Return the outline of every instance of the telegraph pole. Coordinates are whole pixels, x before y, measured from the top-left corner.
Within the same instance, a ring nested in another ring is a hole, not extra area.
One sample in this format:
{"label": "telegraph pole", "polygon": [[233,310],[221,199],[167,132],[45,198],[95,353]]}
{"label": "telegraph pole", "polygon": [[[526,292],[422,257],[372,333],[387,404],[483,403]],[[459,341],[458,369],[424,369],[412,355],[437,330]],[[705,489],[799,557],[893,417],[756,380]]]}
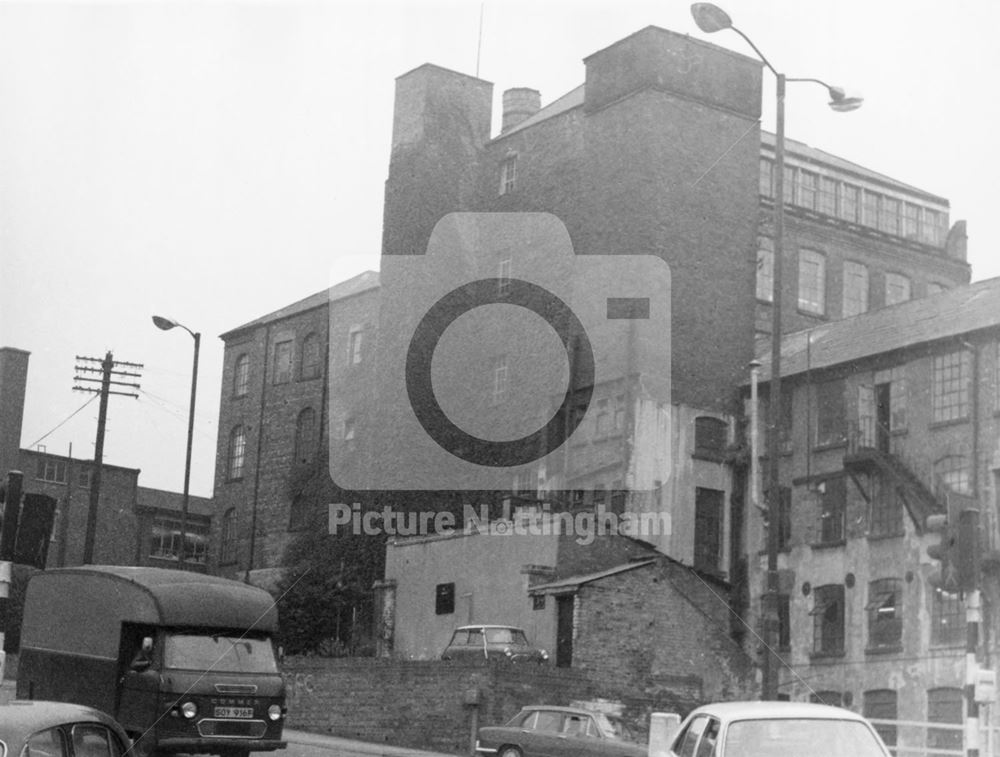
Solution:
{"label": "telegraph pole", "polygon": [[[143,364],[114,361],[112,353],[108,351],[104,359],[76,356],[78,363],[75,369],[78,373],[100,373],[101,378],[74,375],[74,381],[100,383],[100,388],[85,386],[73,386],[74,390],[100,394],[100,400],[93,473],[91,481],[87,522],[84,545],[83,564],[93,563],[93,556],[102,474],[103,452],[108,401],[110,393],[135,398],[139,396],[134,392],[113,390],[111,386],[120,386],[138,389],[140,384],[116,380],[117,376],[139,378],[142,374],[120,370],[119,366],[136,369],[143,369]],[[93,367],[87,363],[98,363],[100,368]]]}
{"label": "telegraph pole", "polygon": [[8,624],[9,595],[12,578],[12,563],[21,505],[23,474],[19,471],[9,471],[4,503],[2,530],[0,534],[0,681],[5,671],[6,655],[4,650],[5,634]]}

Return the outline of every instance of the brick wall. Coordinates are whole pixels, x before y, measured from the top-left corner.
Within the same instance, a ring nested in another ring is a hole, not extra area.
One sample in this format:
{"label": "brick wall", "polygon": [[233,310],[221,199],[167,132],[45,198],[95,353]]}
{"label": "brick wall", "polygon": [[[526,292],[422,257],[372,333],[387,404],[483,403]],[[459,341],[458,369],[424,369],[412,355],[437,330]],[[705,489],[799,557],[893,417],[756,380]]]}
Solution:
{"label": "brick wall", "polygon": [[475,707],[466,704],[472,691],[479,697],[478,716],[480,726],[503,724],[523,706],[533,704],[567,705],[574,701],[604,699],[624,704],[626,716],[646,730],[650,711],[687,711],[701,699],[700,679],[690,676],[663,680],[664,685],[654,694],[641,694],[615,675],[607,678],[576,669],[560,669],[547,666],[419,661],[371,658],[291,658],[285,661],[284,672],[288,689],[289,727],[346,738],[464,754],[468,753]]}

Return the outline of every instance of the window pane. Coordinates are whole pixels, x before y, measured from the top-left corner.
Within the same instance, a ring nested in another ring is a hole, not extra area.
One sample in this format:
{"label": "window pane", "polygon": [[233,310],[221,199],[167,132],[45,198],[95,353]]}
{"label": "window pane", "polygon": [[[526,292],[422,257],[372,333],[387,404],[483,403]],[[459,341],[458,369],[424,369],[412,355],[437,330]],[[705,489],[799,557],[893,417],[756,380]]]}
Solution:
{"label": "window pane", "polygon": [[843,442],[846,437],[846,418],[845,387],[843,379],[816,384],[817,417],[816,430],[816,441],[817,445],[835,444]]}
{"label": "window pane", "polygon": [[869,305],[868,297],[869,293],[869,278],[867,266],[851,261],[845,261],[843,272],[843,317],[849,317],[867,312]]}
{"label": "window pane", "polygon": [[932,401],[934,422],[943,422],[967,417],[969,410],[969,376],[968,353],[964,351],[957,351],[934,357],[934,368]]}
{"label": "window pane", "polygon": [[773,300],[773,274],[774,260],[773,243],[770,238],[762,237],[758,240],[756,279],[756,298],[769,303]]}
{"label": "window pane", "polygon": [[801,310],[822,315],[825,311],[825,256],[813,250],[801,250],[799,254],[799,286],[798,305]]}
{"label": "window pane", "polygon": [[292,352],[292,341],[288,340],[276,344],[274,352],[273,380],[275,384],[286,383],[291,380]]}
{"label": "window pane", "polygon": [[238,356],[234,369],[233,392],[236,397],[247,395],[249,382],[249,356],[245,354]]}

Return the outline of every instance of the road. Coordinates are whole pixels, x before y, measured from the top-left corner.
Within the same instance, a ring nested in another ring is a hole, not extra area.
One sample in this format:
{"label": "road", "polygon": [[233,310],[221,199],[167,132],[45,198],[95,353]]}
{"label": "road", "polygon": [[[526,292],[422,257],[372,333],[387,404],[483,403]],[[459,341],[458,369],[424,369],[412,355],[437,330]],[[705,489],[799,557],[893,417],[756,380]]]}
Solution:
{"label": "road", "polygon": [[313,734],[294,730],[286,730],[285,737],[289,748],[274,753],[275,757],[330,757],[334,754],[338,757],[456,757],[451,754],[362,742]]}

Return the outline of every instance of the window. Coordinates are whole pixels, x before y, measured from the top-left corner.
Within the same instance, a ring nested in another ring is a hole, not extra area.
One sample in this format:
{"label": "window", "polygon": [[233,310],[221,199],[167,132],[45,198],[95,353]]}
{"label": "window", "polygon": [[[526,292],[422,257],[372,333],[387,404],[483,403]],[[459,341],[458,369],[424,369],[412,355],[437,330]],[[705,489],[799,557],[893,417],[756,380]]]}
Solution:
{"label": "window", "polygon": [[76,485],[85,489],[89,489],[91,485],[92,475],[92,471],[88,468],[84,467],[79,469],[76,473]]}
{"label": "window", "polygon": [[793,204],[795,191],[795,169],[786,164],[783,173],[783,196],[786,204]]}
{"label": "window", "polygon": [[708,572],[718,572],[720,565],[722,538],[724,491],[697,487],[695,495],[695,527],[694,568]]}
{"label": "window", "polygon": [[967,627],[964,604],[958,594],[945,591],[940,588],[934,588],[930,594],[931,602],[931,643],[945,645],[956,645],[965,644],[967,637]]}
{"label": "window", "polygon": [[695,418],[695,455],[718,457],[725,451],[727,438],[728,425],[725,421],[713,417],[704,416]]}
{"label": "window", "polygon": [[882,197],[879,215],[879,230],[895,235],[899,235],[900,217],[900,200],[888,197]]}
{"label": "window", "polygon": [[893,273],[887,273],[885,277],[885,305],[888,306],[900,303],[905,302],[911,299],[911,282],[909,278],[901,274]]}
{"label": "window", "polygon": [[798,308],[804,312],[821,315],[825,313],[825,257],[822,253],[812,250],[804,249],[799,252],[799,269]]}
{"label": "window", "polygon": [[[884,689],[866,691],[863,695],[863,716],[870,719],[883,720],[898,720],[896,691]],[[887,746],[892,747],[896,745],[897,739],[897,729],[895,725],[881,724],[873,724],[879,735]]]}
{"label": "window", "polygon": [[963,729],[964,717],[963,713],[964,693],[960,688],[943,688],[928,689],[927,696],[927,720],[931,722],[959,726],[955,728],[928,728],[927,735],[927,747],[932,749],[963,750]]}
{"label": "window", "polygon": [[825,177],[821,177],[818,198],[818,210],[825,215],[832,216],[836,216],[836,205],[838,186],[835,180]]}
{"label": "window", "polygon": [[871,504],[871,514],[869,528],[869,537],[888,537],[899,536],[903,534],[903,507],[895,487],[891,482],[881,475],[875,475],[872,479],[873,494]]}
{"label": "window", "polygon": [[863,193],[862,218],[861,222],[865,225],[874,228],[878,227],[880,203],[880,195],[865,189]]}
{"label": "window", "polygon": [[904,203],[902,215],[902,236],[908,239],[913,239],[917,238],[919,223],[920,207],[909,203]]}
{"label": "window", "polygon": [[820,485],[820,539],[822,544],[837,544],[845,541],[846,488],[846,479],[841,476],[823,481]]}
{"label": "window", "polygon": [[351,328],[348,338],[348,360],[349,364],[354,365],[360,364],[362,359],[363,329],[359,326]]}
{"label": "window", "polygon": [[229,439],[227,466],[227,479],[232,480],[241,478],[243,474],[246,439],[246,434],[243,426],[237,426],[232,429]]}
{"label": "window", "polygon": [[842,584],[819,586],[814,590],[814,607],[811,613],[814,620],[814,637],[813,652],[817,655],[827,655],[842,654],[844,650],[844,588]]}
{"label": "window", "polygon": [[816,430],[816,444],[820,446],[842,443],[846,438],[846,410],[844,381],[840,379],[817,384],[815,388],[817,405]]}
{"label": "window", "polygon": [[868,614],[869,649],[881,649],[898,647],[902,640],[902,583],[900,579],[887,578],[870,582],[866,610]]}
{"label": "window", "polygon": [[532,611],[544,610],[546,606],[546,594],[536,594],[532,596]]}
{"label": "window", "polygon": [[65,461],[46,458],[39,458],[37,462],[36,478],[40,480],[55,483],[67,483],[67,465]]}
{"label": "window", "polygon": [[699,716],[694,718],[684,731],[678,736],[675,742],[673,751],[680,757],[695,757],[695,749],[698,741],[708,722],[708,716]]}
{"label": "window", "polygon": [[225,564],[235,562],[236,558],[237,535],[236,522],[236,512],[235,508],[229,508],[223,515],[221,526],[220,541],[220,563]]}
{"label": "window", "polygon": [[509,386],[509,375],[507,355],[501,355],[494,358],[492,377],[492,405],[498,405],[506,400]]}
{"label": "window", "polygon": [[236,398],[244,396],[248,393],[249,379],[249,371],[250,363],[248,354],[241,354],[236,360],[234,365],[233,394]]}
{"label": "window", "polygon": [[945,213],[924,207],[920,235],[920,241],[933,245],[938,246],[943,244],[947,235],[947,217]]}
{"label": "window", "polygon": [[816,209],[816,202],[818,179],[816,174],[800,169],[798,172],[798,204],[803,207],[814,210]]}
{"label": "window", "polygon": [[292,340],[287,340],[275,344],[274,352],[273,375],[273,382],[276,384],[288,383],[291,379],[292,357]]}
{"label": "window", "polygon": [[965,456],[957,455],[952,455],[941,458],[934,463],[934,469],[935,481],[946,487],[950,491],[962,494],[971,494],[971,473],[969,460]]}
{"label": "window", "polygon": [[843,271],[843,294],[842,311],[845,318],[867,312],[869,307],[869,276],[867,267],[863,264],[851,261],[845,261]]}
{"label": "window", "polygon": [[510,154],[501,162],[500,193],[502,195],[507,194],[513,191],[516,183],[517,163],[517,154]]}
{"label": "window", "polygon": [[758,243],[756,274],[756,296],[759,301],[773,302],[773,278],[774,260],[773,241],[766,237],[760,237]]}
{"label": "window", "polygon": [[300,371],[300,375],[303,380],[318,378],[321,374],[320,355],[320,344],[318,336],[314,333],[310,333],[303,339]]}
{"label": "window", "polygon": [[316,444],[316,412],[311,408],[305,408],[299,414],[297,419],[294,446],[294,462],[298,464],[307,464],[312,462],[314,456]]}
{"label": "window", "polygon": [[27,737],[21,753],[24,757],[32,757],[39,755],[46,757],[64,757],[68,754],[63,736],[59,728],[55,727],[39,731]]}
{"label": "window", "polygon": [[943,422],[966,418],[969,413],[969,380],[970,376],[968,351],[959,350],[935,356],[933,371],[932,405],[934,422]]}
{"label": "window", "polygon": [[444,583],[436,585],[435,594],[435,615],[444,615],[453,614],[455,609],[455,584],[453,583]]}
{"label": "window", "polygon": [[860,189],[856,186],[845,184],[841,184],[840,198],[839,217],[852,223],[856,223],[859,221],[858,214]]}
{"label": "window", "polygon": [[774,165],[772,161],[765,158],[760,158],[760,180],[759,191],[762,196],[770,198],[774,197],[773,175]]}

